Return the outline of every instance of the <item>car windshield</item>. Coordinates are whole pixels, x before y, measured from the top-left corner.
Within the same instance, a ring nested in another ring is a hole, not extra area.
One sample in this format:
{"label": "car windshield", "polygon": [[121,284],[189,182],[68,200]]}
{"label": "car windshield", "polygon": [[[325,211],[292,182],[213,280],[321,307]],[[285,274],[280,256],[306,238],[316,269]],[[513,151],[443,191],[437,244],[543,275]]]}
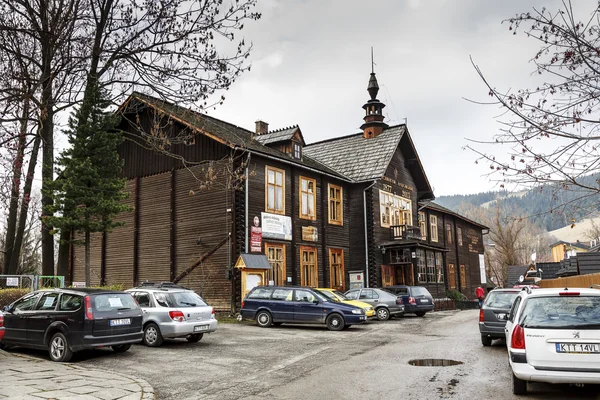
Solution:
{"label": "car windshield", "polygon": [[205,306],[207,305],[200,296],[193,292],[174,292],[172,293],[156,293],[154,294],[156,301],[160,306],[174,308],[196,307]]}
{"label": "car windshield", "polygon": [[528,299],[521,316],[520,321],[525,328],[540,329],[596,329],[600,328],[600,296],[572,296],[534,297]]}
{"label": "car windshield", "polygon": [[509,292],[501,292],[492,291],[488,295],[484,303],[484,306],[492,308],[497,308],[510,309],[514,300],[517,296],[519,292],[515,291]]}
{"label": "car windshield", "polygon": [[313,290],[317,298],[318,299],[322,301],[337,302],[341,301],[340,300],[336,298],[336,296],[332,293],[328,291],[321,291],[314,289]]}
{"label": "car windshield", "polygon": [[117,311],[121,310],[126,310],[138,308],[137,304],[133,298],[130,293],[106,293],[104,294],[100,294],[93,296],[93,301],[94,311],[103,312]]}

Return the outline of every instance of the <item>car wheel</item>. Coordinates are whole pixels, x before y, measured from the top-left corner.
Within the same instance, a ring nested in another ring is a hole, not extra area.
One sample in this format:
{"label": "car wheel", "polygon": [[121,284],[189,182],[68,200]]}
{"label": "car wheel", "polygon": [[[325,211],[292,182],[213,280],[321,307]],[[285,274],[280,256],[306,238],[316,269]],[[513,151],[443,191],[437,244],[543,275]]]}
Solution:
{"label": "car wheel", "polygon": [[256,316],[256,321],[258,326],[263,327],[263,328],[270,327],[272,323],[272,318],[271,314],[267,311],[264,311],[264,310],[259,312]]}
{"label": "car wheel", "polygon": [[143,340],[144,344],[150,347],[157,347],[162,344],[164,340],[161,334],[158,326],[154,323],[149,323],[144,330]]}
{"label": "car wheel", "polygon": [[203,333],[198,333],[200,334],[193,334],[189,335],[186,337],[187,341],[192,343],[199,342],[203,337]]}
{"label": "car wheel", "polygon": [[344,329],[345,323],[344,319],[341,315],[337,314],[331,314],[327,319],[326,323],[329,330],[335,331],[339,331],[343,329]]}
{"label": "car wheel", "polygon": [[117,345],[111,346],[114,352],[121,353],[127,352],[131,347],[131,344],[124,344],[120,345]]}
{"label": "car wheel", "polygon": [[527,393],[527,381],[518,378],[513,374],[513,394],[518,395],[522,395]]}
{"label": "car wheel", "polygon": [[388,309],[384,307],[382,307],[378,309],[377,308],[376,313],[377,319],[381,321],[385,321],[390,319],[390,313]]}
{"label": "car wheel", "polygon": [[59,362],[68,362],[71,358],[73,354],[70,348],[67,340],[64,334],[58,332],[52,336],[49,345],[49,354],[52,361]]}
{"label": "car wheel", "polygon": [[424,317],[426,313],[424,312],[417,312],[416,315],[418,317]]}
{"label": "car wheel", "polygon": [[492,343],[492,339],[486,335],[481,335],[481,341],[483,346],[490,346]]}

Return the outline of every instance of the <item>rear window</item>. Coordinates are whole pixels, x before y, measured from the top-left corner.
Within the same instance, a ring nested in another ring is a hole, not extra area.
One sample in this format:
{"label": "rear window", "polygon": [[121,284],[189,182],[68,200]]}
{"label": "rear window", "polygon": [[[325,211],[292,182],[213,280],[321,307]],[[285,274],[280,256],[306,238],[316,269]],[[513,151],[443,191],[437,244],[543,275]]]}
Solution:
{"label": "rear window", "polygon": [[203,299],[197,294],[193,292],[174,292],[168,293],[154,293],[155,300],[159,306],[171,308],[179,308],[192,307],[207,306]]}
{"label": "rear window", "polygon": [[424,287],[420,287],[416,286],[418,287],[412,287],[412,295],[415,296],[420,296],[420,295],[432,297],[429,291]]}
{"label": "rear window", "polygon": [[488,295],[484,303],[485,306],[493,308],[499,308],[510,309],[514,300],[517,296],[519,292],[515,291],[516,292],[497,292],[492,291]]}
{"label": "rear window", "polygon": [[525,328],[554,329],[600,329],[600,296],[555,296],[553,297],[533,297],[528,299],[525,305],[519,321]]}
{"label": "rear window", "polygon": [[269,299],[271,298],[271,294],[273,290],[268,288],[257,288],[248,295],[248,299]]}
{"label": "rear window", "polygon": [[109,312],[113,311],[133,309],[138,308],[137,304],[131,295],[127,293],[107,293],[105,294],[100,294],[93,296],[93,303],[94,311],[103,312]]}

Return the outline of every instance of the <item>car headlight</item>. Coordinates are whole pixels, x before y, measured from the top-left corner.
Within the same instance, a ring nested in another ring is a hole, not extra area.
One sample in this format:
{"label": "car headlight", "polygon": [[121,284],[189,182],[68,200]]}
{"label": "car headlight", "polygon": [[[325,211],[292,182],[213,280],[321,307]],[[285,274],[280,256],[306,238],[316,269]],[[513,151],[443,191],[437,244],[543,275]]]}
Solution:
{"label": "car headlight", "polygon": [[354,314],[363,314],[363,310],[361,309],[353,309],[352,312]]}

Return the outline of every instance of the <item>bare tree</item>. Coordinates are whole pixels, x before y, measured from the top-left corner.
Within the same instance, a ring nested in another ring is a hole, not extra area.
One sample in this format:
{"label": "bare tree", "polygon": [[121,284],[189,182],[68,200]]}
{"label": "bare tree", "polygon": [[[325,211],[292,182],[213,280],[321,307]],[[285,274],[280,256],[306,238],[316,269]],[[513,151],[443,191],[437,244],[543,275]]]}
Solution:
{"label": "bare tree", "polygon": [[[509,31],[515,35],[519,32],[540,43],[540,48],[531,59],[533,66],[532,87],[508,91],[494,87],[488,80],[481,69],[473,62],[474,67],[487,87],[493,104],[501,107],[504,111],[499,118],[501,129],[491,140],[473,140],[468,147],[479,155],[477,162],[482,163],[488,168],[490,178],[499,183],[500,187],[507,185],[550,190],[554,192],[568,190],[575,193],[567,202],[557,202],[556,207],[567,207],[581,199],[597,195],[600,191],[600,180],[594,177],[590,179],[589,175],[600,171],[600,160],[598,149],[600,142],[600,124],[597,117],[600,105],[600,5],[589,11],[584,20],[577,19],[571,0],[563,0],[561,9],[552,11],[544,8],[521,14],[506,20]],[[481,150],[484,143],[502,147],[498,152],[488,152]]]}

